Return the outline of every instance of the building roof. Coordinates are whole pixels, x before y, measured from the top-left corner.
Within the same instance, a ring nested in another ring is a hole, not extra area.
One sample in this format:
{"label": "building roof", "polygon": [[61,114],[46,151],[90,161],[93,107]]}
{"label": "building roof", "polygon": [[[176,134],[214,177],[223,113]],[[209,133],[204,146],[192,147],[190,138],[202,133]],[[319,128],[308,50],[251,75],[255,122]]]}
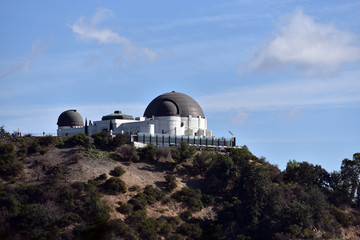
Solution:
{"label": "building roof", "polygon": [[106,120],[119,119],[134,120],[133,116],[124,114],[119,110],[116,111],[115,110],[113,114],[106,115],[102,117],[102,120]]}
{"label": "building roof", "polygon": [[66,126],[72,127],[77,126],[84,126],[84,122],[82,116],[75,110],[67,110],[60,114],[57,124],[59,127]]}
{"label": "building roof", "polygon": [[198,103],[188,95],[173,91],[168,93],[163,94],[153,99],[147,107],[144,113],[144,117],[150,118],[153,116],[157,117],[160,116],[174,116],[187,117],[191,115],[193,117],[205,117],[203,111]]}

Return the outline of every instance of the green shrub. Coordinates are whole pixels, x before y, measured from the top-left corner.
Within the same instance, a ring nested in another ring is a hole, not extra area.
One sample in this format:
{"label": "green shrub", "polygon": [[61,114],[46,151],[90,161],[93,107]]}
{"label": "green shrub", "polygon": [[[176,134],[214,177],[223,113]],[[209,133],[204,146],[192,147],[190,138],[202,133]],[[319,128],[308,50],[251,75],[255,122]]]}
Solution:
{"label": "green shrub", "polygon": [[174,229],[172,225],[168,223],[162,223],[161,227],[160,228],[159,233],[163,235],[167,235],[172,232],[174,231]]}
{"label": "green shrub", "polygon": [[112,146],[114,149],[121,146],[126,144],[130,144],[131,142],[130,136],[126,134],[123,134],[119,133],[113,138],[112,139]]}
{"label": "green shrub", "polygon": [[128,189],[130,190],[128,191],[139,191],[141,187],[138,185],[134,185]]}
{"label": "green shrub", "polygon": [[160,189],[156,188],[151,185],[147,185],[144,190],[144,192],[145,198],[148,204],[152,204],[158,201],[162,200],[165,195]]}
{"label": "green shrub", "polygon": [[351,221],[350,220],[346,215],[346,214],[337,208],[335,207],[331,207],[330,210],[331,214],[336,217],[337,222],[341,224],[344,227],[349,227],[351,225]]}
{"label": "green shrub", "polygon": [[215,200],[213,196],[212,195],[204,194],[203,193],[202,200],[202,201],[204,205],[204,206],[208,207],[206,206],[212,206],[214,204]]}
{"label": "green shrub", "polygon": [[85,191],[86,183],[78,181],[73,183],[72,182],[71,187],[75,189],[79,192],[81,193],[81,192]]}
{"label": "green shrub", "polygon": [[185,240],[184,236],[183,236],[180,234],[174,233],[176,234],[171,235],[166,238],[166,240]]}
{"label": "green shrub", "polygon": [[14,150],[14,147],[12,143],[7,143],[9,144],[0,144],[0,175],[2,179],[7,180],[16,177],[23,171],[24,167],[22,163],[18,161],[16,154]]}
{"label": "green shrub", "polygon": [[251,240],[251,237],[243,235],[244,234],[240,234],[236,236],[236,239],[239,240]]}
{"label": "green shrub", "polygon": [[30,154],[28,155],[39,153],[41,150],[41,146],[35,141],[34,141],[28,146],[27,150],[27,154]]}
{"label": "green shrub", "polygon": [[45,135],[47,136],[41,137],[39,138],[38,141],[41,146],[45,146],[46,147],[54,143],[55,139],[54,137],[50,135]]}
{"label": "green shrub", "polygon": [[180,218],[185,221],[186,220],[187,220],[192,217],[192,213],[189,211],[187,210],[181,213],[180,214]]}
{"label": "green shrub", "polygon": [[147,205],[149,205],[154,203],[163,199],[165,195],[160,189],[156,188],[151,185],[147,185],[144,190],[144,192],[139,193],[129,200],[128,203],[132,205],[134,210],[136,211],[139,210],[145,210]]}
{"label": "green shrub", "polygon": [[204,150],[199,154],[195,155],[193,162],[193,169],[195,173],[201,174],[205,174],[209,169],[210,168],[212,159],[216,157],[213,152],[207,151],[208,150]]}
{"label": "green shrub", "polygon": [[103,180],[107,179],[107,175],[108,174],[104,173],[100,175],[99,175],[98,179]]}
{"label": "green shrub", "polygon": [[131,204],[132,204],[135,211],[140,210],[145,210],[147,205],[148,205],[147,198],[146,200],[146,195],[143,193],[138,193],[132,198],[127,202]]}
{"label": "green shrub", "polygon": [[133,208],[134,208],[133,204],[127,203],[122,203],[118,209],[117,209],[120,213],[128,215],[133,212]]}
{"label": "green shrub", "polygon": [[111,144],[112,139],[109,133],[104,131],[102,132],[98,132],[91,135],[93,136],[90,136],[94,139],[94,143],[97,147],[104,148],[109,148]]}
{"label": "green shrub", "polygon": [[65,144],[71,146],[69,147],[81,146],[85,147],[89,147],[90,143],[90,142],[85,133],[78,133],[80,134],[75,134],[75,135],[70,137],[66,139]]}
{"label": "green shrub", "polygon": [[14,222],[16,226],[22,229],[32,229],[39,226],[45,225],[47,221],[47,219],[43,211],[43,207],[39,204],[25,204],[21,206],[20,212],[16,217]]}
{"label": "green shrub", "polygon": [[8,211],[10,215],[15,216],[20,212],[21,204],[15,197],[13,194],[8,195],[3,197],[0,197],[0,211],[7,209],[6,210]]}
{"label": "green shrub", "polygon": [[168,174],[169,175],[165,175],[164,177],[166,181],[165,184],[165,189],[167,192],[171,192],[177,187],[176,178],[175,176]]}
{"label": "green shrub", "polygon": [[118,177],[122,175],[126,172],[121,166],[118,166],[114,168],[110,173],[110,175]]}
{"label": "green shrub", "polygon": [[195,239],[200,239],[202,232],[202,230],[199,224],[193,223],[183,223],[178,229],[179,232],[184,235],[191,237]]}
{"label": "green shrub", "polygon": [[91,136],[94,140],[94,144],[99,148],[105,148],[103,149],[113,150],[125,144],[130,143],[130,138],[128,135],[122,134],[118,134],[114,137],[112,137],[109,133],[104,131],[105,132],[101,132],[95,133]]}
{"label": "green shrub", "polygon": [[169,148],[165,147],[159,147],[158,149],[157,147],[156,154],[156,159],[159,160],[162,158],[166,158],[170,155],[170,151]]}
{"label": "green shrub", "polygon": [[120,179],[116,177],[112,177],[106,181],[104,185],[106,190],[110,191],[114,193],[126,193],[127,189],[125,182]]}
{"label": "green shrub", "polygon": [[146,211],[142,210],[138,211],[136,211],[126,218],[126,222],[131,226],[132,226],[134,230],[138,232],[141,238],[142,239],[146,239],[153,240],[158,239],[157,233],[159,228],[160,231],[160,229],[161,223],[155,219],[146,216]]}
{"label": "green shrub", "polygon": [[178,201],[183,202],[188,206],[191,211],[199,211],[203,208],[203,204],[201,200],[202,196],[201,191],[198,189],[193,189],[186,187],[184,187],[179,191],[173,194],[172,197]]}
{"label": "green shrub", "polygon": [[196,150],[196,148],[192,146],[190,148],[189,145],[187,142],[181,142],[179,148],[172,148],[171,150],[171,154],[172,158],[177,162],[175,163],[181,163],[189,159],[195,154]]}
{"label": "green shrub", "polygon": [[139,156],[137,154],[136,148],[134,146],[128,145],[123,145],[116,151],[118,152],[120,156],[120,160],[132,162],[139,160]]}
{"label": "green shrub", "polygon": [[65,227],[75,223],[77,223],[81,221],[81,217],[77,214],[72,212],[69,212],[67,213],[59,220],[58,225],[61,227]]}
{"label": "green shrub", "polygon": [[134,231],[126,225],[124,221],[120,219],[114,219],[110,221],[109,224],[113,233],[117,236],[121,237],[121,239],[135,239],[134,235],[135,235]]}
{"label": "green shrub", "polygon": [[168,235],[176,230],[181,221],[179,217],[165,217],[163,216],[158,219],[158,220],[161,224],[160,223],[160,228],[159,233],[166,236],[167,235]]}
{"label": "green shrub", "polygon": [[171,199],[169,197],[165,196],[162,198],[162,202],[163,204],[167,204],[171,202]]}
{"label": "green shrub", "polygon": [[150,162],[150,163],[154,162],[154,160],[156,153],[156,147],[152,144],[151,143],[149,144],[143,148],[140,148],[139,151],[139,156],[140,160],[146,162]]}

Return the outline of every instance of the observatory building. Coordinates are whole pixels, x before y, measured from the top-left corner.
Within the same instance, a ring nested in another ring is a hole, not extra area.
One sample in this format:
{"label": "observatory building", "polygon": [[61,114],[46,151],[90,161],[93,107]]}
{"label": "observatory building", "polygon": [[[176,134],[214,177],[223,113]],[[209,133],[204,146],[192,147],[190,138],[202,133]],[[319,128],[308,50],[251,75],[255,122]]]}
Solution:
{"label": "observatory building", "polygon": [[109,132],[112,136],[119,133],[131,135],[135,145],[153,143],[154,145],[169,146],[176,145],[183,141],[198,146],[235,146],[235,138],[229,139],[212,137],[212,131],[207,129],[207,120],[201,107],[194,99],[187,95],[179,92],[172,91],[161,95],[152,100],[147,107],[142,117],[138,117],[134,118],[133,116],[124,114],[118,110],[111,114],[103,116],[101,120],[87,123],[87,120],[84,126],[84,121],[81,115],[75,110],[68,110],[60,114],[57,124],[58,125],[57,136],[71,136],[80,133],[84,133],[90,137],[93,133],[104,131]]}

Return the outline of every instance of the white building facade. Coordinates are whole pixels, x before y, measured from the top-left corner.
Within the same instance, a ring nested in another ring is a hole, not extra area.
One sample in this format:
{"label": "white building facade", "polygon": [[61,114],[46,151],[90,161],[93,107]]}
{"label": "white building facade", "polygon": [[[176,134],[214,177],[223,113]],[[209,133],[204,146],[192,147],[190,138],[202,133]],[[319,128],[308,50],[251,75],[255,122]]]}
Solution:
{"label": "white building facade", "polygon": [[199,104],[192,98],[187,95],[175,91],[163,94],[154,99],[148,106],[145,111],[143,117],[137,117],[135,120],[132,116],[123,114],[121,111],[115,111],[114,114],[103,116],[102,120],[87,123],[86,119],[85,126],[82,116],[75,110],[68,110],[62,113],[58,119],[58,125],[57,136],[70,136],[83,132],[90,136],[94,133],[104,131],[114,134],[121,133],[135,134],[133,133],[158,134],[164,134],[182,136],[212,137],[212,131],[207,129],[207,120]]}

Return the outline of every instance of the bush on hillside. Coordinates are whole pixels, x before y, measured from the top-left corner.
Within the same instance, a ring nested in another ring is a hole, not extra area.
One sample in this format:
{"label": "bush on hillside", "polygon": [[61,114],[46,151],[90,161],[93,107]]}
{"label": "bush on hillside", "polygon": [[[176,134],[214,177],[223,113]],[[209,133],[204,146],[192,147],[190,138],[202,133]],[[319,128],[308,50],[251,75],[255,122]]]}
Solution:
{"label": "bush on hillside", "polygon": [[180,163],[184,162],[188,159],[189,159],[195,154],[196,150],[197,149],[193,146],[190,147],[188,143],[186,142],[181,142],[179,147],[177,148],[172,148],[171,151],[171,155],[173,159],[174,159],[176,163]]}
{"label": "bush on hillside", "polygon": [[112,145],[113,149],[120,147],[126,144],[130,144],[131,142],[130,135],[126,134],[123,134],[119,133],[113,138],[112,139]]}
{"label": "bush on hillside", "polygon": [[45,135],[47,136],[40,137],[38,140],[38,142],[41,146],[46,147],[54,143],[55,141],[55,137],[54,137],[50,135]]}
{"label": "bush on hillside", "polygon": [[142,148],[138,149],[139,153],[139,155],[140,161],[149,162],[149,163],[153,163],[155,158],[156,152],[156,147],[151,143],[146,146]]}
{"label": "bush on hillside", "polygon": [[182,202],[186,204],[188,208],[192,211],[199,211],[203,208],[203,204],[201,200],[202,196],[201,191],[198,189],[192,189],[188,187],[183,187],[181,190],[173,194],[172,197],[176,200],[180,202]]}
{"label": "bush on hillside", "polygon": [[118,134],[114,137],[109,134],[109,132],[103,131],[104,132],[99,132],[92,134],[92,138],[94,139],[94,144],[99,148],[101,148],[109,150],[114,150],[119,147],[123,145],[128,144],[130,143],[130,139],[129,135],[123,134]]}
{"label": "bush on hillside", "polygon": [[73,136],[69,137],[65,140],[64,144],[69,146],[72,147],[78,146],[89,147],[90,143],[90,142],[85,133],[78,133],[80,134],[76,134]]}
{"label": "bush on hillside", "polygon": [[110,175],[118,177],[123,175],[126,171],[120,166],[118,166],[114,168],[110,173]]}
{"label": "bush on hillside", "polygon": [[199,239],[201,238],[202,230],[198,223],[184,223],[178,228],[178,232],[193,239]]}
{"label": "bush on hillside", "polygon": [[166,191],[171,193],[177,186],[176,179],[176,177],[172,175],[168,174],[164,176],[165,180],[166,180],[165,185],[165,189]]}
{"label": "bush on hillside", "polygon": [[149,205],[154,203],[163,199],[165,195],[159,188],[154,187],[151,185],[147,185],[145,188],[143,194],[144,192],[145,198],[146,200]]}
{"label": "bush on hillside", "polygon": [[14,146],[11,142],[7,144],[0,144],[0,174],[1,178],[5,180],[9,180],[17,176],[23,171],[24,167],[22,163],[18,161],[16,154],[14,150]]}
{"label": "bush on hillside", "polygon": [[169,149],[170,148],[164,147],[158,147],[156,151],[156,158],[158,161],[162,158],[167,158],[171,153]]}
{"label": "bush on hillside", "polygon": [[107,180],[104,184],[105,189],[111,192],[116,193],[125,193],[127,192],[127,188],[125,182],[120,179],[116,177],[111,177],[111,178]]}
{"label": "bush on hillside", "polygon": [[200,174],[205,174],[209,169],[211,165],[212,159],[216,158],[216,155],[212,152],[207,150],[203,150],[200,154],[195,155],[193,162],[193,169],[195,173]]}
{"label": "bush on hillside", "polygon": [[138,155],[135,147],[130,145],[122,145],[117,151],[121,157],[122,160],[132,162],[139,160],[139,156]]}

